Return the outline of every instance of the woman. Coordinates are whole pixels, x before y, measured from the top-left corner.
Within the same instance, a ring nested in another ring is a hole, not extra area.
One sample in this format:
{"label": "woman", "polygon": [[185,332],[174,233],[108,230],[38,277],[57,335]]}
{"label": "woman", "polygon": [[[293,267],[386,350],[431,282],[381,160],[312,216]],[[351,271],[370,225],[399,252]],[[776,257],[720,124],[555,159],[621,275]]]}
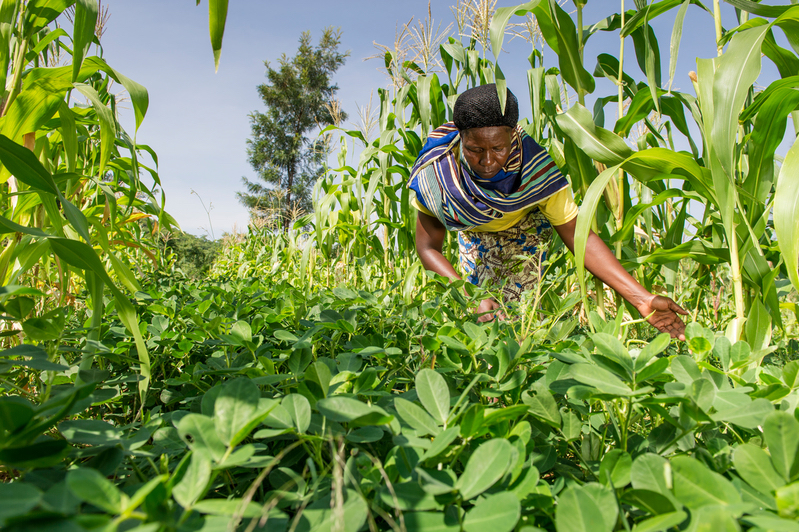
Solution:
{"label": "woman", "polygon": [[[469,281],[475,284],[493,283],[502,284],[505,301],[518,300],[522,292],[534,287],[538,280],[539,246],[545,247],[554,229],[573,253],[577,211],[568,183],[545,150],[518,126],[518,101],[508,89],[505,113],[501,112],[496,86],[491,84],[473,88],[460,95],[455,103],[453,121],[438,128],[430,134],[412,170],[409,185],[416,193],[414,204],[417,209],[416,250],[425,268],[449,278],[461,278],[441,252],[446,230],[459,231],[460,261]],[[685,326],[678,314],[689,314],[670,298],[651,294],[628,274],[602,240],[592,231],[588,239],[585,262],[586,268],[628,301],[660,331],[683,340]],[[481,302],[477,310],[481,321],[492,320],[500,305],[491,298]],[[514,257],[526,254],[530,260],[520,261]]]}

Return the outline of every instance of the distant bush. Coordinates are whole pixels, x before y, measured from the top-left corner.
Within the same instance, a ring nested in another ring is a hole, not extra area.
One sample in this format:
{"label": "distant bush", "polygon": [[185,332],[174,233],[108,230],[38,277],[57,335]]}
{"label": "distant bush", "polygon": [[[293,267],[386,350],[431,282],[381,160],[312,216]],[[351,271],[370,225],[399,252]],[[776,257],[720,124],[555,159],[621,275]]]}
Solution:
{"label": "distant bush", "polygon": [[175,267],[181,269],[189,278],[199,278],[207,273],[217,256],[222,246],[220,242],[208,240],[205,236],[199,237],[186,233],[177,233],[165,239],[166,251],[175,254]]}

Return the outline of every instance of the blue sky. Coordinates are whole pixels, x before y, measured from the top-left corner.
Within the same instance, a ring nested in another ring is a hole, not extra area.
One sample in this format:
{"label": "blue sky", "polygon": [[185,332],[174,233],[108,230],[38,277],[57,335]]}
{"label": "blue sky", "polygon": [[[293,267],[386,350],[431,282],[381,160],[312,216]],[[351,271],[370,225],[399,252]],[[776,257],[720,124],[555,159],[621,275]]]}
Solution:
{"label": "blue sky", "polygon": [[[372,41],[392,45],[396,29],[413,17],[425,19],[428,5],[427,0],[405,0],[401,2],[354,0],[334,2],[315,0],[280,2],[269,0],[232,0],[230,4],[219,71],[215,73],[208,31],[207,0],[195,7],[195,0],[105,0],[111,15],[102,42],[105,59],[113,68],[144,85],[150,93],[150,106],[136,140],[149,145],[159,154],[159,171],[167,199],[166,208],[188,233],[220,237],[223,232],[246,231],[248,212],[237,202],[235,192],[242,190],[241,177],[257,178],[247,162],[246,141],[250,134],[249,112],[265,110],[255,88],[265,81],[265,60],[275,63],[282,53],[294,55],[301,31],[310,30],[315,41],[326,25],[342,28],[342,50],[349,50],[351,55],[334,77],[340,89],[337,95],[352,121],[357,119],[357,106],[368,104],[371,93],[388,84],[377,60],[363,61],[376,52]],[[674,88],[694,93],[686,73],[695,69],[695,58],[715,56],[713,17],[690,5],[686,19]],[[508,43],[508,38],[500,62],[512,90],[519,96],[522,109],[527,106],[526,61],[530,46],[518,39]],[[585,51],[586,68],[592,72],[596,55],[603,52],[618,56],[618,33],[599,33],[590,39]],[[676,9],[652,21],[661,47],[664,84],[668,77],[669,45]],[[583,22],[593,23],[619,9],[620,1],[594,0],[587,3]],[[434,0],[431,5],[433,18],[445,28],[453,19],[449,0]],[[625,70],[637,80],[646,79],[636,65],[629,40]],[[768,60],[764,59],[761,85],[779,76]],[[733,7],[722,4],[724,27],[736,26]],[[122,126],[133,133],[133,113],[129,109],[121,114]],[[594,96],[615,93],[615,87],[606,82],[598,84]],[[557,65],[553,52],[544,51],[548,65]],[[609,106],[606,110],[606,126],[612,125],[614,114]],[[210,209],[210,223],[200,199]],[[498,6],[518,4],[500,0]],[[633,5],[632,0],[625,1],[629,10]]]}

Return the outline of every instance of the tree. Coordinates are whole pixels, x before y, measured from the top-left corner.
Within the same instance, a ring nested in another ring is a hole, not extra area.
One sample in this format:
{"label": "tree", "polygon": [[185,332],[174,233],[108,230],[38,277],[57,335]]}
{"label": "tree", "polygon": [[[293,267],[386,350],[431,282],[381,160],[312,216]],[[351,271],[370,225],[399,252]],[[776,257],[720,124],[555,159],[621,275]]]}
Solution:
{"label": "tree", "polygon": [[333,116],[335,106],[331,105],[338,88],[330,79],[350,53],[339,51],[341,32],[337,29],[326,27],[316,47],[312,45],[310,32],[303,32],[300,38],[297,54],[290,58],[283,54],[279,60],[279,69],[272,68],[269,62],[265,61],[267,82],[257,87],[266,108],[265,114],[254,110],[250,115],[252,137],[247,141],[249,161],[263,183],[242,179],[248,191],[236,193],[239,200],[255,214],[261,216],[276,212],[282,218],[281,222],[285,229],[298,210],[308,211],[311,207],[310,193],[314,182],[323,173],[323,163],[327,154],[322,141],[307,137],[312,130],[340,122],[346,115]]}

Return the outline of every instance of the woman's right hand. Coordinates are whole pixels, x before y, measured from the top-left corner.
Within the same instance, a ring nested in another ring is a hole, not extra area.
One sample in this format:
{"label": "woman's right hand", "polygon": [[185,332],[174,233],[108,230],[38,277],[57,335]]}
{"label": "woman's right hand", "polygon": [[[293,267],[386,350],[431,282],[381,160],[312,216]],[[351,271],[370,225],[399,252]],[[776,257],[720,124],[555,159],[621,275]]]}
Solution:
{"label": "woman's right hand", "polygon": [[483,323],[493,321],[495,317],[501,320],[505,320],[505,316],[501,309],[500,305],[494,300],[490,298],[483,300],[476,309],[475,313],[478,314],[478,322]]}

